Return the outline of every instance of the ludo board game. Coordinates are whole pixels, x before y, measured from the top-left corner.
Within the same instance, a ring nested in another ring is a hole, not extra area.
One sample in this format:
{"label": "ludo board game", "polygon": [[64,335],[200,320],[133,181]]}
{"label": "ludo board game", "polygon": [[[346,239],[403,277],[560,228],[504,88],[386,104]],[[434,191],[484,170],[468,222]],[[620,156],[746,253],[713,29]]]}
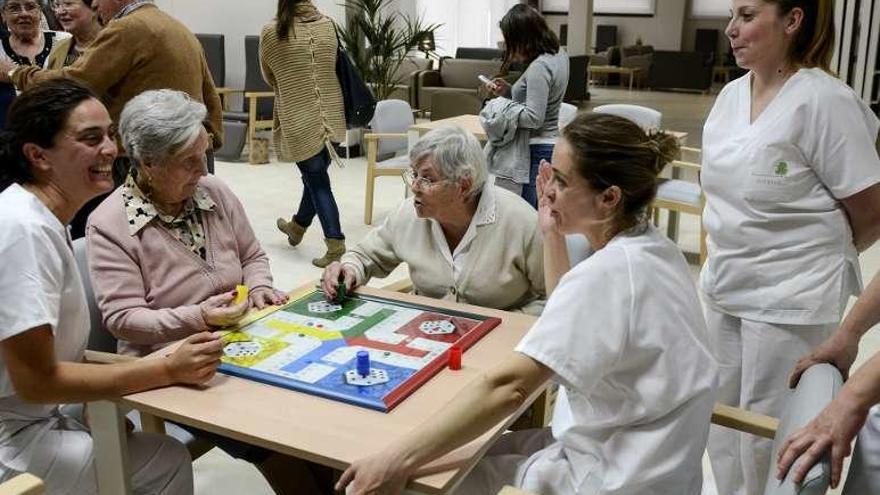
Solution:
{"label": "ludo board game", "polygon": [[362,294],[353,294],[339,302],[327,302],[322,291],[312,290],[265,314],[260,313],[223,337],[224,349],[220,371],[225,373],[386,412],[392,409],[449,363],[460,360],[460,354],[499,324],[501,319],[426,307]]}

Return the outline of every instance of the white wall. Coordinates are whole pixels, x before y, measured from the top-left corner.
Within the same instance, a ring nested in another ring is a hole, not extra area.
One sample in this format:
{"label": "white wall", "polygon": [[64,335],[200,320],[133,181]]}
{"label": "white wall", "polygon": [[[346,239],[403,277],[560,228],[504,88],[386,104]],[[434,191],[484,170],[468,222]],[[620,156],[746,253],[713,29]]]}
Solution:
{"label": "white wall", "polygon": [[[633,45],[639,36],[644,44],[650,45],[659,50],[681,50],[682,31],[686,14],[685,8],[688,0],[657,0],[655,16],[648,17],[593,16],[592,25],[592,41],[591,46],[595,46],[595,34],[597,25],[618,25],[618,44]],[[558,33],[560,25],[567,22],[567,15],[548,15],[547,19],[551,29]]]}
{"label": "white wall", "polygon": [[[226,70],[226,86],[239,88],[243,87],[244,77],[244,36],[249,35],[259,35],[263,25],[274,18],[277,6],[276,0],[155,0],[158,6],[184,23],[195,33],[225,34]],[[344,7],[340,6],[338,0],[313,0],[318,8],[338,22],[344,21]]]}

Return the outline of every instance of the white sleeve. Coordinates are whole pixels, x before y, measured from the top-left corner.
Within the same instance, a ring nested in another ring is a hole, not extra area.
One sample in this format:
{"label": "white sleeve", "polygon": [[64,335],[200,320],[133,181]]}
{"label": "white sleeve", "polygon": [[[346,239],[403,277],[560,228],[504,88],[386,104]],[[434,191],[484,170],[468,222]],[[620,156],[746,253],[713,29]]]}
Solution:
{"label": "white sleeve", "polygon": [[875,148],[878,129],[878,119],[849,88],[841,88],[834,91],[817,92],[815,104],[817,110],[813,113],[812,132],[806,135],[810,152],[810,161],[816,173],[835,198],[840,199],[849,197],[880,181],[880,159]]}
{"label": "white sleeve", "polygon": [[516,351],[535,359],[554,371],[563,383],[587,395],[616,364],[623,352],[631,324],[632,304],[631,272],[623,249],[610,247],[579,264],[565,275],[551,295],[541,317],[518,345]]}
{"label": "white sleeve", "polygon": [[58,327],[61,293],[64,277],[64,266],[61,254],[56,251],[56,244],[49,233],[40,226],[9,222],[0,222],[0,232],[5,233],[0,238],[0,257],[3,261],[3,267],[0,271],[0,319],[0,340],[4,340],[28,330],[47,324],[54,329]]}

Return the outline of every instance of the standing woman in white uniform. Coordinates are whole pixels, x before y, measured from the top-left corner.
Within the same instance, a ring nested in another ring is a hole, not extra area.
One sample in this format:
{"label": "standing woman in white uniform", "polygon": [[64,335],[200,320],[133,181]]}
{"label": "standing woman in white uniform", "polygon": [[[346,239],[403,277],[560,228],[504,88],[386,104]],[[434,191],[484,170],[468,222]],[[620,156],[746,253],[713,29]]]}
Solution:
{"label": "standing woman in white uniform", "polygon": [[[848,298],[860,291],[858,252],[873,244],[880,230],[880,161],[874,148],[879,122],[855,92],[828,72],[834,37],[832,0],[734,0],[731,20],[726,30],[738,65],[751,71],[726,86],[719,95],[704,127],[702,184],[707,200],[703,221],[708,234],[709,256],[700,278],[713,351],[720,367],[719,400],[724,403],[779,417],[789,374],[800,357],[822,342],[838,324]],[[709,440],[709,453],[720,494],[762,494],[770,460],[771,441],[714,426]]]}
{"label": "standing woman in white uniform", "polygon": [[[11,106],[6,129],[0,137],[0,284],[0,482],[27,471],[45,480],[48,494],[91,494],[97,491],[91,439],[87,425],[63,412],[58,404],[92,401],[177,383],[200,384],[214,376],[222,348],[219,339],[207,332],[189,337],[179,349],[165,358],[145,359],[119,365],[94,365],[81,363],[90,328],[86,302],[66,225],[85,202],[112,188],[111,166],[117,152],[109,114],[92,92],[73,80],[59,79],[44,82],[21,94]],[[131,479],[135,494],[191,494],[193,490],[191,460],[184,446],[166,435],[134,433],[128,439]]]}
{"label": "standing woman in white uniform", "polygon": [[[546,244],[544,253],[552,262],[546,274],[548,288],[555,287],[540,318],[505,362],[475,381],[436,416],[382,452],[354,463],[343,475],[336,489],[350,485],[353,494],[398,493],[419,466],[477,437],[517,409],[530,394],[551,378],[561,383],[551,428],[510,433],[501,438],[458,488],[456,495],[495,495],[503,485],[512,485],[544,495],[657,494],[694,495],[701,494],[701,460],[714,401],[715,366],[705,343],[705,326],[689,269],[678,247],[647,223],[646,209],[656,194],[656,176],[678,148],[675,139],[664,134],[646,135],[635,123],[609,114],[582,114],[566,127],[554,151],[552,171],[545,161],[538,181],[542,194],[539,211]],[[596,253],[568,270],[564,234],[585,234]]]}

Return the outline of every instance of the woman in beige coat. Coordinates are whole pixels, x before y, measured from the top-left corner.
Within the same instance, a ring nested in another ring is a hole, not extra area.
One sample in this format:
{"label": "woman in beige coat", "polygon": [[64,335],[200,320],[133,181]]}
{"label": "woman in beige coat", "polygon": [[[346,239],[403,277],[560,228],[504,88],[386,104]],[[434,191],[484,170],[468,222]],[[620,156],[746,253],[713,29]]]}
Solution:
{"label": "woman in beige coat", "polygon": [[302,174],[304,192],[297,211],[289,221],[279,217],[277,224],[293,247],[298,244],[317,214],[323,229],[327,250],[325,256],[313,260],[313,264],[321,268],[339,259],[345,251],[344,236],[341,229],[337,204],[333,195],[327,170],[331,161],[331,142],[341,142],[345,136],[345,124],[341,90],[335,71],[337,44],[336,32],[332,20],[320,13],[310,0],[278,0],[277,19],[264,26],[261,34],[260,57],[264,79],[274,88],[275,100],[273,140],[280,160],[295,161]]}

